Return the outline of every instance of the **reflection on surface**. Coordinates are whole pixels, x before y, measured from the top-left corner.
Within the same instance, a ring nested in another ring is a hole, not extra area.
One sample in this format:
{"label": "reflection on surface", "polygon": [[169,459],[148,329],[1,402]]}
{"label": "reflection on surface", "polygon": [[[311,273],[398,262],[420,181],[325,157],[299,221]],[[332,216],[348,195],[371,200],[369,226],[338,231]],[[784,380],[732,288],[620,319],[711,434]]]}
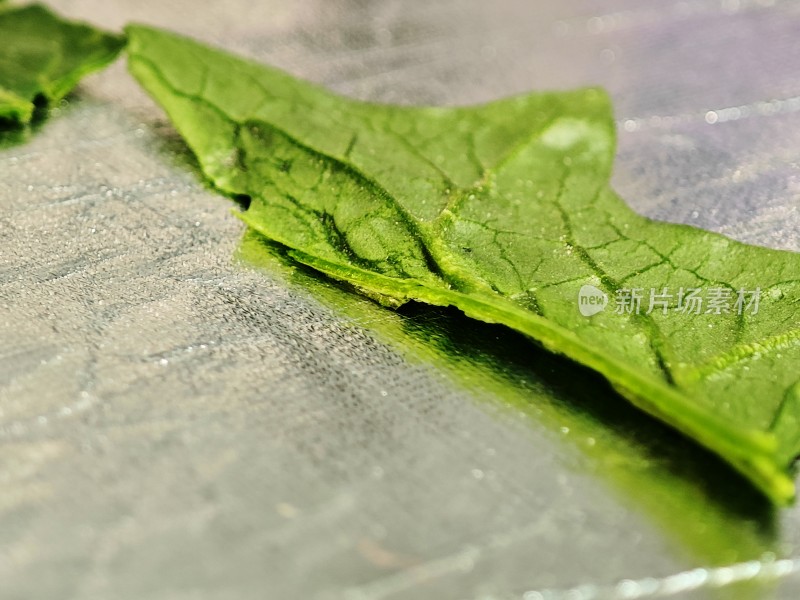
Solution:
{"label": "reflection on surface", "polygon": [[[554,439],[553,450],[559,464],[606,482],[625,505],[644,515],[676,542],[676,553],[704,566],[716,566],[774,557],[779,553],[774,509],[748,482],[721,460],[672,429],[640,412],[617,395],[599,375],[546,351],[512,330],[467,319],[460,312],[413,303],[391,312],[304,267],[289,264],[275,247],[253,232],[246,233],[237,256],[246,264],[266,270],[269,276],[299,286],[402,353],[407,360],[428,363],[472,396],[489,399],[512,419],[527,421],[529,426],[547,430]],[[737,586],[736,593],[764,597],[765,589],[754,582]]]}

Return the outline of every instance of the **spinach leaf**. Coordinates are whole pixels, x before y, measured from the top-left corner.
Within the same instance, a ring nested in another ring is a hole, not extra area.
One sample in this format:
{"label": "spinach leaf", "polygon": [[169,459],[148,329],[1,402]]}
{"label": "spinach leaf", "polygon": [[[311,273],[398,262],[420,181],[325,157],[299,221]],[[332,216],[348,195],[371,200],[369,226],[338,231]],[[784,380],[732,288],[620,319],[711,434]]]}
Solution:
{"label": "spinach leaf", "polygon": [[25,124],[31,120],[37,107],[55,102],[64,97],[84,75],[106,66],[115,58],[124,45],[124,39],[119,36],[108,34],[84,24],[63,20],[40,5],[32,5],[13,9],[0,9],[0,108],[0,119],[17,124]]}
{"label": "spinach leaf", "polygon": [[[458,308],[474,319],[506,325],[602,374],[628,401],[693,438],[728,461],[776,503],[787,503],[795,494],[788,467],[800,448],[800,373],[800,255],[741,244],[721,236],[686,226],[654,222],[631,211],[608,186],[614,151],[614,125],[609,98],[598,89],[522,95],[475,107],[429,108],[376,105],[347,99],[288,75],[156,29],[133,25],[128,29],[130,71],[165,109],[195,154],[205,174],[220,191],[252,200],[242,220],[262,235],[287,247],[292,258],[351,285],[385,304],[395,306],[411,300]],[[578,309],[579,293],[601,302],[592,316]],[[706,290],[705,305],[698,305],[695,290]],[[643,290],[651,291],[650,306],[642,305]]]}

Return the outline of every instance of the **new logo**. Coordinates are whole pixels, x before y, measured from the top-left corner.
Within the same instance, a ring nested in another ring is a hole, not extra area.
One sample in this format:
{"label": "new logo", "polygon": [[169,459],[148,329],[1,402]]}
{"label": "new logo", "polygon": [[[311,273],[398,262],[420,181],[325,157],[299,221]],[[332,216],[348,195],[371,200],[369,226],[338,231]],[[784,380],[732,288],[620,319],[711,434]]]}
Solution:
{"label": "new logo", "polygon": [[580,289],[578,295],[578,305],[580,313],[586,317],[590,317],[604,310],[607,305],[609,300],[607,295],[603,291],[592,285],[583,285]]}

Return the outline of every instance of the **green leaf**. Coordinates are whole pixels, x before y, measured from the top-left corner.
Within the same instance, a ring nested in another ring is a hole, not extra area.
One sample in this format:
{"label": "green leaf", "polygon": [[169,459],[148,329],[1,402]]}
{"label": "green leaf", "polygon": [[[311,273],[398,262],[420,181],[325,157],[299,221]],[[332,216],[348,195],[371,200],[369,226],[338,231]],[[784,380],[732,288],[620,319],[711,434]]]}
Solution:
{"label": "green leaf", "polygon": [[[129,27],[130,71],[164,108],[195,154],[205,174],[223,193],[252,199],[242,219],[262,235],[287,247],[292,258],[351,285],[394,307],[410,300],[457,307],[470,317],[510,327],[602,374],[630,402],[697,440],[736,467],[776,503],[787,503],[795,494],[788,467],[799,450],[800,378],[796,368],[800,354],[800,255],[744,245],[712,233],[685,226],[653,222],[634,213],[607,187],[614,154],[614,125],[609,99],[598,89],[522,95],[475,107],[429,108],[375,105],[346,99],[274,69],[249,62],[157,29]],[[622,289],[704,288],[736,294],[761,288],[759,312],[686,315],[677,310],[677,295],[649,314],[608,309],[586,318],[578,309],[578,292],[586,284],[612,299]]]}
{"label": "green leaf", "polygon": [[0,119],[20,124],[28,123],[32,118],[36,107],[45,104],[51,104],[61,99],[75,86],[82,77],[109,64],[118,54],[124,45],[124,38],[106,33],[84,24],[61,19],[40,5],[32,5],[13,9],[0,9],[0,106]]}

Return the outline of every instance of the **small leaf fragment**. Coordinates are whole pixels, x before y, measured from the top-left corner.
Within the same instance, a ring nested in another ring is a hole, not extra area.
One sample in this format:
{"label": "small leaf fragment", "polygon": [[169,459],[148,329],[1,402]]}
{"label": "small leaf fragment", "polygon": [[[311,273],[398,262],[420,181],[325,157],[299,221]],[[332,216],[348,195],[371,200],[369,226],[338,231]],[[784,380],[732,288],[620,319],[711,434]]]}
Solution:
{"label": "small leaf fragment", "polygon": [[55,103],[69,93],[83,76],[105,66],[114,60],[126,43],[123,37],[107,33],[85,24],[61,19],[43,6],[35,4],[23,7],[0,9],[0,109],[0,120],[22,125],[30,122],[38,105]]}

